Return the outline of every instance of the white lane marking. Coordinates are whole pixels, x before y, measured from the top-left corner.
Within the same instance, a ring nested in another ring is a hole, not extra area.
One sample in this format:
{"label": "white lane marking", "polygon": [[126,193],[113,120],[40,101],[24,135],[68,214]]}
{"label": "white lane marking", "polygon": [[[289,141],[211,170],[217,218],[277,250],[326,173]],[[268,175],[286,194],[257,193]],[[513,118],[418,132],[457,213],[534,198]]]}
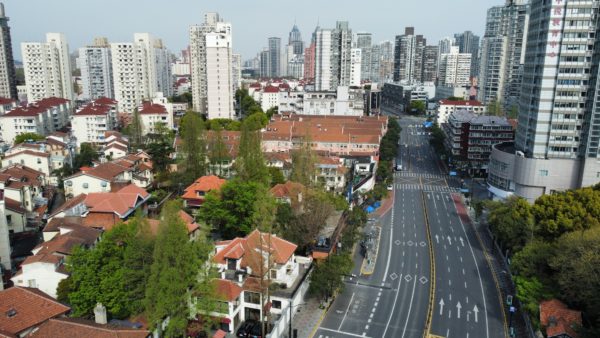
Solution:
{"label": "white lane marking", "polygon": [[402,279],[402,274],[401,272],[400,276],[397,289],[396,291],[396,295],[394,298],[394,300],[391,312],[389,317],[383,334],[382,337],[385,337],[386,333],[388,329],[398,300],[399,293],[403,278]]}
{"label": "white lane marking", "polygon": [[363,333],[363,335],[356,334],[342,331],[331,329],[323,327],[318,328],[321,330],[328,331],[350,336],[356,337],[367,338],[371,338],[366,336],[366,332]]}
{"label": "white lane marking", "polygon": [[403,338],[405,335],[406,331],[410,316],[413,303],[414,296],[417,282],[416,280],[417,279],[413,280],[413,287],[410,302],[408,310],[408,313],[403,331],[402,336]]}
{"label": "white lane marking", "polygon": [[[466,232],[464,224],[459,216],[459,220],[466,240],[471,252],[473,260],[474,260],[477,272],[479,279],[480,288],[482,293],[483,303],[484,308],[483,310],[487,315],[487,305],[484,288],[483,289],[483,284],[477,260],[474,254],[474,251],[471,244]],[[486,337],[489,338],[489,325],[487,316],[485,316]],[[455,203],[454,204],[457,213],[458,215],[458,210]],[[477,312],[475,315],[477,322]],[[466,288],[466,281],[465,286]]]}
{"label": "white lane marking", "polygon": [[440,310],[439,315],[442,315],[443,311],[444,304],[445,304],[443,300],[443,298],[442,298],[439,303],[440,307]]}
{"label": "white lane marking", "polygon": [[345,321],[347,315],[350,307],[352,305],[352,301],[355,295],[355,293],[353,292],[349,303],[344,315],[344,316],[338,328],[338,330],[340,330],[342,326],[344,321]]}
{"label": "white lane marking", "polygon": [[[393,221],[390,227],[389,248],[388,253],[388,257],[386,265],[385,272],[383,276],[383,281],[384,283],[387,277],[391,259],[392,253],[393,230],[394,226]],[[394,207],[392,208],[392,212],[391,216],[393,220],[395,213],[395,197],[393,203]]]}

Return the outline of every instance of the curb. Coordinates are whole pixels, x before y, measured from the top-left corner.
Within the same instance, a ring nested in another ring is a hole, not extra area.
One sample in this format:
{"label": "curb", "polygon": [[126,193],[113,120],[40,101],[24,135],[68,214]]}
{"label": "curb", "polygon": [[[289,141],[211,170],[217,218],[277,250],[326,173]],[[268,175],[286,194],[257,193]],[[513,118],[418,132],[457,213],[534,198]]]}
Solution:
{"label": "curb", "polygon": [[318,321],[313,328],[312,332],[309,334],[308,338],[313,338],[317,331],[323,321],[326,314],[328,312],[329,306],[324,309],[323,310],[321,316],[320,316]]}

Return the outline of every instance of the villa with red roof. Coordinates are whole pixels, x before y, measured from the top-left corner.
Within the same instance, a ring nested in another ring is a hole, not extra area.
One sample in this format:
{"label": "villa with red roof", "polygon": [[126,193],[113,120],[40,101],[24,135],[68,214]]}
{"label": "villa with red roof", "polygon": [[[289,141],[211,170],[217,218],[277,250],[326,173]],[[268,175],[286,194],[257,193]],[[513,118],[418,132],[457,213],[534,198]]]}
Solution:
{"label": "villa with red roof", "polygon": [[174,126],[173,121],[173,114],[169,112],[166,106],[164,105],[152,102],[144,102],[140,108],[139,112],[144,136],[145,135],[154,133],[158,124],[162,124],[169,129],[173,129]]}
{"label": "villa with red roof", "polygon": [[[289,305],[301,303],[308,287],[305,276],[311,261],[307,258],[294,255],[297,245],[274,235],[255,230],[245,237],[216,243],[213,263],[220,273],[220,278],[215,281],[217,292],[223,302],[228,302],[227,313],[223,312],[217,313],[221,320],[221,327],[224,331],[233,332],[245,320],[262,318],[268,310],[276,320],[281,322],[273,323],[275,328],[271,335],[278,336],[284,332],[277,332],[277,327],[286,327],[289,320]],[[263,296],[265,285],[261,289],[261,279],[265,283],[277,284],[278,288],[272,288],[269,303]]]}
{"label": "villa with red roof", "polygon": [[12,144],[18,135],[28,132],[32,132],[41,135],[46,136],[67,126],[71,110],[71,106],[70,101],[62,98],[51,97],[32,103],[26,107],[17,107],[0,116],[0,136],[5,143]]}
{"label": "villa with red roof", "polygon": [[218,176],[211,175],[209,176],[204,176],[199,178],[184,190],[182,197],[187,208],[188,207],[200,207],[204,201],[206,194],[213,190],[220,190],[222,186],[226,183],[226,180],[218,177]]}

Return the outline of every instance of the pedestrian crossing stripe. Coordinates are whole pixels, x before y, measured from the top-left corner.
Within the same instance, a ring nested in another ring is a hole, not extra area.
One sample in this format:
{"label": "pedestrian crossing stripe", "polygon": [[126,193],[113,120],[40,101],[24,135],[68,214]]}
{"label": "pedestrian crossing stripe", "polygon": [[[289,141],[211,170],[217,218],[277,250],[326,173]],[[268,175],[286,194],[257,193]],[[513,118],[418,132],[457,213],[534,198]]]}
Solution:
{"label": "pedestrian crossing stripe", "polygon": [[450,192],[452,193],[461,191],[457,188],[445,186],[430,185],[408,184],[396,184],[396,188],[402,190],[422,190],[426,192]]}

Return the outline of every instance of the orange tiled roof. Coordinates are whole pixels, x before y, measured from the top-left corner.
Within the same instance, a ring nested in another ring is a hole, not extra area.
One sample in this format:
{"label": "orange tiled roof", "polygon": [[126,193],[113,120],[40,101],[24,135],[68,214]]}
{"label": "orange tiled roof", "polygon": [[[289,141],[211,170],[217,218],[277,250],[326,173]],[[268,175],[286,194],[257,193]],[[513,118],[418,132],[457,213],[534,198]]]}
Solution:
{"label": "orange tiled roof", "polygon": [[241,259],[240,266],[243,268],[250,267],[254,273],[259,273],[262,260],[261,253],[271,252],[271,257],[276,264],[284,264],[290,259],[297,247],[298,246],[277,236],[259,232],[258,230],[255,230],[244,238],[237,238],[233,240],[225,247],[217,252],[213,259],[213,261],[219,264],[225,264],[226,258]]}
{"label": "orange tiled roof", "polygon": [[87,195],[84,202],[88,208],[90,212],[115,213],[122,217],[126,215],[130,211],[137,205],[140,199],[145,199],[149,197],[149,193],[145,190],[136,186],[133,184],[129,184],[115,193],[91,193]]}
{"label": "orange tiled roof", "polygon": [[199,197],[196,192],[203,192],[207,193],[212,190],[220,190],[223,184],[227,181],[218,177],[218,176],[211,175],[201,177],[184,190],[183,199],[198,199]]}
{"label": "orange tiled roof", "polygon": [[305,187],[301,184],[296,182],[288,181],[283,184],[278,184],[269,190],[273,196],[277,198],[288,198],[295,197],[304,190]]}
{"label": "orange tiled roof", "polygon": [[556,299],[544,301],[540,302],[540,319],[541,325],[545,327],[548,338],[557,337],[566,334],[573,338],[577,338],[578,335],[574,328],[576,326],[582,326],[582,321],[581,312],[569,309],[564,303]]}
{"label": "orange tiled roof", "polygon": [[[199,229],[199,225],[195,222],[194,218],[184,211],[180,209],[179,214],[180,218],[185,222],[187,229],[189,235],[198,229]],[[150,230],[153,235],[157,235],[160,224],[160,220],[152,219],[147,219],[150,229]]]}
{"label": "orange tiled roof", "polygon": [[111,325],[101,325],[88,320],[69,318],[53,318],[41,325],[35,332],[31,333],[28,337],[35,338],[44,338],[48,337],[57,338],[85,337],[92,338],[145,338],[150,336],[150,332],[142,329],[122,328]]}
{"label": "orange tiled roof", "polygon": [[243,289],[235,283],[231,281],[227,280],[219,279],[214,279],[215,286],[215,290],[217,294],[225,300],[230,301],[234,301],[238,297],[239,297]]}
{"label": "orange tiled roof", "polygon": [[[23,331],[33,327],[51,318],[59,316],[68,312],[70,308],[58,302],[46,294],[36,289],[15,286],[6,290],[0,291],[0,324],[0,330],[15,335]],[[8,316],[9,311],[14,311],[14,316]]]}

